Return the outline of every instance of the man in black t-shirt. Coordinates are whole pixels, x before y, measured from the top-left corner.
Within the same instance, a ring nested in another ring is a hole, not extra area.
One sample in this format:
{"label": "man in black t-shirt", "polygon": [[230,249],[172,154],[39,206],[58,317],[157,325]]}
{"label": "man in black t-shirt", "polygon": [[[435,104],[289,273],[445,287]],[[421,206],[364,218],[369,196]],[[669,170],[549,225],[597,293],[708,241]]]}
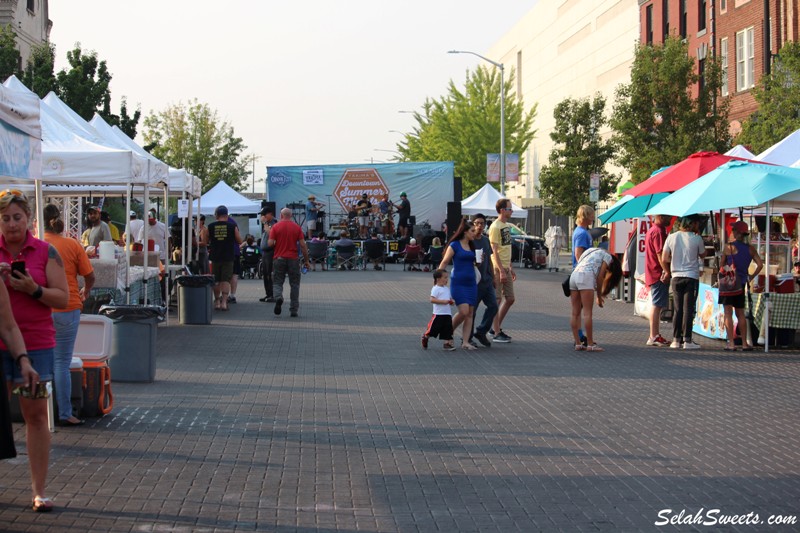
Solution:
{"label": "man in black t-shirt", "polygon": [[227,206],[221,205],[215,209],[215,222],[208,225],[209,241],[209,257],[212,263],[212,272],[215,282],[213,290],[215,299],[215,309],[227,311],[228,298],[231,288],[230,282],[233,275],[234,257],[235,248],[243,242],[236,224],[229,221]]}
{"label": "man in black t-shirt", "polygon": [[411,205],[407,198],[407,194],[405,192],[401,192],[399,202],[395,204],[399,218],[398,223],[400,234],[403,239],[407,238],[410,232],[409,219],[411,212]]}

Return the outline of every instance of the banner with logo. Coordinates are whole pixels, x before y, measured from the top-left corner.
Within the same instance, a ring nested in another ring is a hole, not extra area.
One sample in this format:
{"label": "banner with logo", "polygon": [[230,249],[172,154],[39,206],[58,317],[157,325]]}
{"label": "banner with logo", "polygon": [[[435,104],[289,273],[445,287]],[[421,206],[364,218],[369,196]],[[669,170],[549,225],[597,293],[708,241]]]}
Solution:
{"label": "banner with logo", "polygon": [[411,215],[416,217],[416,224],[428,222],[433,230],[439,230],[446,217],[447,202],[453,201],[454,162],[431,162],[427,163],[398,163],[267,167],[267,181],[268,199],[275,202],[278,209],[292,204],[305,203],[309,195],[316,195],[316,201],[326,204],[323,209],[333,222],[341,217],[346,217],[349,210],[366,193],[373,206],[377,206],[387,193],[392,202],[399,203],[401,192],[405,192],[411,205]]}
{"label": "banner with logo", "polygon": [[[519,154],[507,153],[505,157],[506,174],[505,179],[506,182],[519,182]],[[487,182],[500,182],[500,154],[487,154]]]}

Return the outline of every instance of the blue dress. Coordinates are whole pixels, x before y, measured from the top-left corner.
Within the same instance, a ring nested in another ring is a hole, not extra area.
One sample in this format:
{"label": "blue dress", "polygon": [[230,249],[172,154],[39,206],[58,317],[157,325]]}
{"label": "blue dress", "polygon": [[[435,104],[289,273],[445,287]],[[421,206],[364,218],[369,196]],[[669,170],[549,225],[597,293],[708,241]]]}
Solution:
{"label": "blue dress", "polygon": [[457,305],[466,304],[473,306],[477,305],[477,282],[475,274],[474,264],[476,259],[475,252],[468,249],[465,250],[457,240],[449,245],[454,251],[453,260],[453,268],[451,276],[450,288],[452,297]]}

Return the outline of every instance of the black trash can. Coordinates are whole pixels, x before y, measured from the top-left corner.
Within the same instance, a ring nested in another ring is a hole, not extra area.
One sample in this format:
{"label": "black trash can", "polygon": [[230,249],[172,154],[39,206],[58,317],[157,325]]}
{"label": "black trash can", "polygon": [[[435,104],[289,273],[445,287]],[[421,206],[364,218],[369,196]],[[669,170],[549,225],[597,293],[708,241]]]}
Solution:
{"label": "black trash can", "polygon": [[186,275],[175,278],[178,285],[179,309],[179,320],[180,324],[211,324],[213,304],[213,290],[214,280],[213,276],[207,275]]}
{"label": "black trash can", "polygon": [[128,382],[153,382],[155,378],[156,366],[156,345],[157,323],[164,320],[166,309],[160,306],[150,305],[108,305],[100,308],[99,314],[107,317],[113,320],[113,331],[111,352],[109,358],[109,365],[113,381]]}

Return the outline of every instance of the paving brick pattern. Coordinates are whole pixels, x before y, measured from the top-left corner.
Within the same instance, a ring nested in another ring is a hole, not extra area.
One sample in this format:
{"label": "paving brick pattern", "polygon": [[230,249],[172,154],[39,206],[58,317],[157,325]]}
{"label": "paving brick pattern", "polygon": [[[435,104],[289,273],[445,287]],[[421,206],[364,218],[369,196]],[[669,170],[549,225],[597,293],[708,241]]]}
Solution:
{"label": "paving brick pattern", "polygon": [[[516,288],[519,299],[503,326],[514,342],[474,352],[443,352],[437,339],[423,352],[418,339],[429,317],[431,274],[403,271],[391,264],[387,272],[316,272],[302,277],[300,318],[274,317],[271,304],[257,302],[263,291],[261,280],[241,281],[237,303],[207,326],[180,326],[176,317],[158,329],[156,383],[147,384],[114,383],[114,411],[79,428],[59,429],[54,435],[49,487],[59,511],[48,515],[30,512],[26,455],[1,464],[0,530],[10,531],[653,531],[661,509],[692,514],[715,507],[725,514],[800,515],[800,352],[724,353],[721,342],[699,339],[704,349],[690,352],[645,347],[646,321],[632,316],[632,305],[613,301],[595,312],[596,338],[606,353],[573,352],[568,327],[568,304],[559,287],[563,273],[522,270]],[[727,525],[722,531],[758,531],[767,526]],[[703,531],[709,528],[685,523],[674,530]],[[17,445],[24,451],[24,428],[16,427]],[[797,526],[768,527],[769,531],[798,530]]]}

